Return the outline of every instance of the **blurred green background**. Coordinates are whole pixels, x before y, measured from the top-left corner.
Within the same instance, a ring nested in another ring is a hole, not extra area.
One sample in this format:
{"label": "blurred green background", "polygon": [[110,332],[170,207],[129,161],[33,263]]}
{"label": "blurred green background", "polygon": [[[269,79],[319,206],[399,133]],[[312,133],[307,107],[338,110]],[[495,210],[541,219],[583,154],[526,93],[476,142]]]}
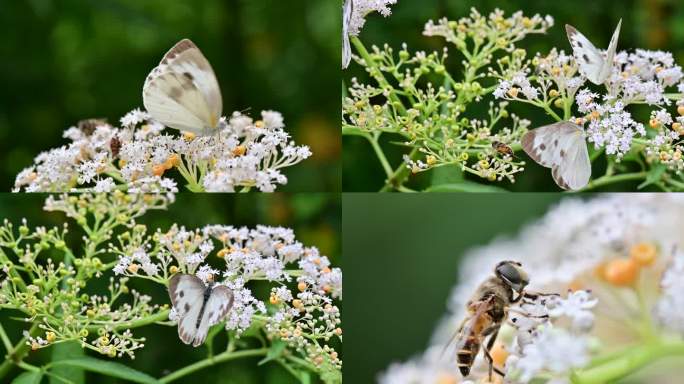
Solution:
{"label": "blurred green background", "polygon": [[487,244],[498,236],[516,234],[522,226],[538,218],[563,197],[561,194],[540,193],[498,194],[437,194],[403,195],[395,194],[345,193],[342,199],[344,210],[342,223],[345,279],[345,298],[348,304],[342,314],[345,327],[345,364],[343,368],[345,381],[353,383],[370,383],[394,361],[404,361],[422,352],[427,346],[434,328],[446,311],[447,300],[453,286],[457,284],[458,267],[464,252],[470,248]]}
{"label": "blurred green background", "polygon": [[[254,227],[258,224],[293,228],[297,240],[308,246],[317,246],[323,255],[327,255],[335,266],[340,266],[341,242],[340,238],[341,214],[340,197],[336,194],[262,194],[242,195],[186,194],[177,195],[177,200],[167,211],[150,211],[137,221],[148,225],[149,231],[158,228],[165,232],[174,222],[191,229],[210,224],[225,224]],[[148,338],[145,347],[136,353],[135,361],[125,358],[116,360],[133,368],[157,377],[206,357],[206,349],[184,345],[178,340],[177,329],[173,327],[154,325],[137,329],[134,334]],[[232,384],[255,383],[277,384],[298,382],[278,364],[256,365],[261,358],[250,358],[224,363],[202,370],[183,378],[179,382],[223,383]],[[0,197],[0,220],[7,218],[18,225],[21,218],[27,218],[31,228],[38,225],[61,226],[63,222],[68,221],[72,230],[71,237],[76,240],[81,236],[73,220],[67,220],[63,213],[49,213],[42,211],[45,194],[16,194],[2,193]],[[139,291],[153,296],[153,303],[168,303],[168,296],[163,289],[146,281],[134,279],[129,285]],[[23,329],[21,322],[8,319],[18,313],[2,310],[0,317],[12,340],[18,340]],[[51,347],[31,354],[27,361],[36,365],[49,362]],[[255,296],[265,300],[270,289],[267,284],[250,284]],[[86,383],[116,383],[114,379],[88,375]],[[226,335],[221,333],[214,348],[218,351],[226,345]],[[108,277],[104,276],[101,281],[105,290]],[[81,241],[75,241],[71,245],[79,245]],[[335,347],[341,352],[341,344]]]}
{"label": "blurred green background", "polygon": [[[398,49],[402,42],[406,42],[410,50],[440,51],[444,45],[444,38],[422,36],[423,25],[430,19],[436,20],[443,17],[453,20],[468,16],[471,7],[476,7],[481,14],[488,14],[497,7],[509,14],[521,9],[527,16],[537,13],[543,15],[549,14],[555,18],[555,26],[545,35],[529,35],[518,46],[527,49],[529,57],[536,52],[546,53],[553,47],[559,47],[567,52],[571,51],[563,25],[572,24],[600,48],[606,48],[619,19],[624,19],[617,49],[632,49],[636,48],[671,51],[679,64],[684,63],[684,8],[681,0],[579,0],[569,1],[523,0],[401,0],[391,7],[392,15],[385,19],[377,12],[369,16],[359,37],[366,47],[387,43]],[[345,191],[378,191],[383,185],[386,177],[369,144],[363,137],[343,137],[343,185]],[[548,169],[539,166],[520,152],[520,156],[527,160],[526,170],[516,178],[516,184],[505,182],[496,184],[515,191],[558,191]],[[551,123],[542,110],[523,105],[515,105],[509,110],[532,121],[532,127]],[[383,146],[394,168],[400,164],[402,154],[409,152],[404,149],[386,142]],[[448,46],[452,55],[447,61],[447,69],[461,77],[460,55],[456,55],[456,47]],[[355,76],[366,81],[367,75],[353,62],[343,75],[344,81],[349,85],[349,79]],[[412,178],[414,183],[409,185],[417,188],[429,186],[430,171]],[[627,182],[620,184],[614,184],[600,190],[634,190],[638,182]],[[642,122],[648,122],[649,108],[630,108]],[[486,110],[489,99],[485,99],[480,108],[471,107],[475,116],[486,116]],[[600,158],[594,165],[594,175],[605,170],[605,158]],[[396,140],[398,136],[385,135],[386,141]],[[482,179],[469,175],[471,180],[482,183]]]}
{"label": "blurred green background", "polygon": [[182,38],[190,38],[198,45],[213,66],[222,89],[225,115],[246,110],[251,116],[259,117],[261,110],[272,109],[283,113],[287,129],[298,143],[310,145],[313,157],[285,171],[290,181],[282,191],[340,191],[339,139],[339,82],[341,14],[339,1],[293,0],[173,0],[0,0],[0,35],[4,38],[0,50],[0,81],[3,91],[0,97],[0,190],[10,190],[17,172],[32,164],[32,159],[42,151],[66,144],[61,132],[85,118],[103,117],[116,124],[126,112],[142,105],[142,85],[149,71],[158,64],[165,52]]}

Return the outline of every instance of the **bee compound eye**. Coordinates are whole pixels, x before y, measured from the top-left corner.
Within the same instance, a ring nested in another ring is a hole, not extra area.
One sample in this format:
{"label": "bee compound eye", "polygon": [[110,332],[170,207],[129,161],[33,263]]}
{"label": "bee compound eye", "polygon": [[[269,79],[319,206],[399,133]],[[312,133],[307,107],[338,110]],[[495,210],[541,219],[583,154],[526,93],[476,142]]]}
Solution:
{"label": "bee compound eye", "polygon": [[521,275],[518,269],[511,264],[513,263],[502,263],[497,266],[496,270],[498,275],[502,278],[513,284],[518,284],[525,283],[524,279]]}

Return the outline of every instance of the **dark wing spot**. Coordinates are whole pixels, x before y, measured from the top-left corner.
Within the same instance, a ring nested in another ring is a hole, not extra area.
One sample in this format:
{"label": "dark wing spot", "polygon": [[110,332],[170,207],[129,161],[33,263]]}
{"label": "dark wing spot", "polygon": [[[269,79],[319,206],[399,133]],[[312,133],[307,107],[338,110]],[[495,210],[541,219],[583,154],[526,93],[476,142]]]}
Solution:
{"label": "dark wing spot", "polygon": [[179,99],[183,92],[184,91],[180,88],[176,87],[172,87],[170,91],[169,95],[172,99],[177,100]]}
{"label": "dark wing spot", "polygon": [[558,139],[555,139],[554,142],[554,146],[557,147],[558,145]]}
{"label": "dark wing spot", "polygon": [[560,153],[561,158],[564,158],[565,157],[565,153],[564,150],[561,150]]}
{"label": "dark wing spot", "polygon": [[586,54],[584,54],[582,55],[582,59],[583,59],[585,63],[589,63],[591,62],[589,58]]}
{"label": "dark wing spot", "polygon": [[178,294],[180,298],[183,298],[184,296],[184,291],[180,290]]}
{"label": "dark wing spot", "polygon": [[194,80],[194,78],[191,73],[187,72],[184,72],[183,75],[184,76],[189,80],[192,81]]}
{"label": "dark wing spot", "polygon": [[582,41],[576,40],[575,42],[578,47],[582,48],[583,46],[581,42]]}
{"label": "dark wing spot", "polygon": [[213,318],[214,312],[212,311],[210,311],[208,315],[208,318],[211,319]]}
{"label": "dark wing spot", "polygon": [[540,143],[540,148],[542,151],[546,149],[546,147],[544,143],[542,143],[541,145]]}
{"label": "dark wing spot", "polygon": [[189,303],[185,303],[184,310],[185,308],[185,312],[188,312],[190,310],[190,306]]}

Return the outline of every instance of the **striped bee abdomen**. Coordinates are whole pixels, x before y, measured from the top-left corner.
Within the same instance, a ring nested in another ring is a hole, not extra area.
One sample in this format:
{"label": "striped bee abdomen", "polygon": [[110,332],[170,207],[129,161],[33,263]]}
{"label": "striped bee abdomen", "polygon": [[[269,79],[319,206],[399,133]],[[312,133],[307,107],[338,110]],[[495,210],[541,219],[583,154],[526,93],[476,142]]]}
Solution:
{"label": "striped bee abdomen", "polygon": [[459,370],[464,377],[468,376],[473,363],[479,351],[480,345],[480,340],[473,334],[469,334],[467,338],[461,349],[457,351],[457,363]]}

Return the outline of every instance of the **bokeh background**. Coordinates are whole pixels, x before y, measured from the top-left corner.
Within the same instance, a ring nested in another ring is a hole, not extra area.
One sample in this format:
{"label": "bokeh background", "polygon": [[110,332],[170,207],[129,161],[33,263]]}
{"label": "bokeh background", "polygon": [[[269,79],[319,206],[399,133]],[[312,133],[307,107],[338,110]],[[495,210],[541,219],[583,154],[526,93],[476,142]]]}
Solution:
{"label": "bokeh background", "polygon": [[[472,6],[484,15],[497,8],[504,10],[508,16],[519,9],[530,16],[536,13],[554,16],[555,26],[545,35],[530,35],[517,45],[527,50],[530,56],[537,52],[547,52],[553,47],[559,47],[567,52],[571,51],[563,25],[572,24],[600,48],[606,48],[619,19],[623,19],[618,50],[639,48],[671,51],[679,64],[684,63],[684,8],[681,0],[583,0],[565,1],[531,0],[400,0],[391,7],[392,15],[385,19],[376,12],[369,16],[359,37],[366,47],[387,43],[396,48],[406,41],[410,50],[441,51],[445,40],[441,38],[421,36],[425,21],[446,17],[454,21],[468,15]],[[378,191],[383,185],[386,177],[369,144],[363,137],[343,137],[343,185],[345,191]],[[517,176],[514,186],[507,182],[496,184],[515,191],[558,191],[548,169],[539,166],[519,152],[527,161],[526,170]],[[543,111],[514,103],[510,110],[532,121],[532,126],[550,123]],[[385,142],[384,147],[391,163],[395,168],[401,161],[401,155],[408,152],[403,148]],[[343,80],[348,84],[352,76],[368,79],[358,65],[353,62],[343,74]],[[460,56],[454,54],[447,61],[447,70],[460,75]],[[412,186],[418,188],[429,186],[430,172],[414,177]],[[615,184],[600,190],[635,190],[638,182]],[[629,108],[643,122],[648,122],[648,109]],[[594,166],[594,173],[601,172],[605,167],[605,161],[599,159]],[[485,116],[487,103],[482,103],[483,107],[472,109],[476,115]],[[384,135],[387,141],[396,140],[398,136]],[[449,46],[450,52],[456,52],[455,47]],[[478,177],[469,180],[483,182]]]}
{"label": "bokeh background", "polygon": [[221,87],[225,114],[246,110],[251,116],[259,116],[261,110],[272,109],[283,113],[287,129],[299,144],[310,145],[313,157],[285,171],[290,183],[280,189],[284,191],[340,191],[339,83],[341,15],[339,1],[289,0],[173,0],[1,0],[0,5],[0,35],[4,37],[0,50],[0,174],[0,191],[10,189],[18,172],[32,163],[32,159],[42,151],[66,144],[61,132],[83,118],[102,117],[115,124],[127,112],[142,105],[142,85],[149,71],[158,64],[165,52],[182,38],[190,38],[198,45],[213,66]]}
{"label": "bokeh background", "polygon": [[353,383],[372,383],[393,361],[404,361],[424,350],[428,345],[432,332],[446,311],[447,300],[453,286],[457,284],[458,268],[461,258],[469,248],[487,244],[499,236],[514,235],[526,224],[538,218],[564,196],[556,193],[519,193],[495,198],[486,194],[409,194],[345,193],[342,199],[344,214],[342,220],[345,280],[345,300],[354,305],[347,305],[342,313],[345,330],[345,363],[343,370],[345,381]]}
{"label": "bokeh background", "polygon": [[[138,220],[150,229],[159,228],[164,232],[175,222],[190,229],[210,224],[225,224],[254,227],[258,224],[289,227],[294,230],[296,238],[305,245],[318,247],[321,253],[329,257],[334,265],[340,266],[341,244],[340,234],[341,218],[340,196],[336,194],[262,194],[240,195],[192,194],[186,193],[177,196],[177,201],[164,211],[150,211]],[[176,327],[153,325],[137,329],[136,335],[148,338],[145,347],[137,352],[135,360],[125,358],[116,360],[133,368],[157,377],[175,370],[206,357],[206,348],[195,348],[182,344],[178,339]],[[261,358],[248,358],[224,363],[201,370],[180,380],[186,382],[241,384],[255,383],[276,384],[299,383],[278,364],[256,365]],[[39,225],[60,226],[67,220],[72,230],[72,245],[80,244],[78,226],[59,212],[44,212],[42,208],[46,194],[13,194],[0,194],[0,220],[7,219],[18,224],[22,218],[26,218],[31,228]],[[168,303],[168,294],[159,286],[146,281],[133,279],[129,284],[132,288],[153,296],[153,303]],[[18,314],[6,310],[0,312],[0,321],[8,332],[12,340],[19,340],[23,328],[21,322],[11,319]],[[27,361],[36,365],[50,361],[51,347],[32,354]],[[270,289],[267,284],[254,284],[250,286],[255,296],[266,299]],[[121,382],[101,376],[87,375],[85,383],[114,383]],[[225,347],[226,337],[221,333],[214,347],[217,351]],[[101,279],[105,291],[108,276]],[[337,345],[336,349],[341,352],[341,345]]]}

